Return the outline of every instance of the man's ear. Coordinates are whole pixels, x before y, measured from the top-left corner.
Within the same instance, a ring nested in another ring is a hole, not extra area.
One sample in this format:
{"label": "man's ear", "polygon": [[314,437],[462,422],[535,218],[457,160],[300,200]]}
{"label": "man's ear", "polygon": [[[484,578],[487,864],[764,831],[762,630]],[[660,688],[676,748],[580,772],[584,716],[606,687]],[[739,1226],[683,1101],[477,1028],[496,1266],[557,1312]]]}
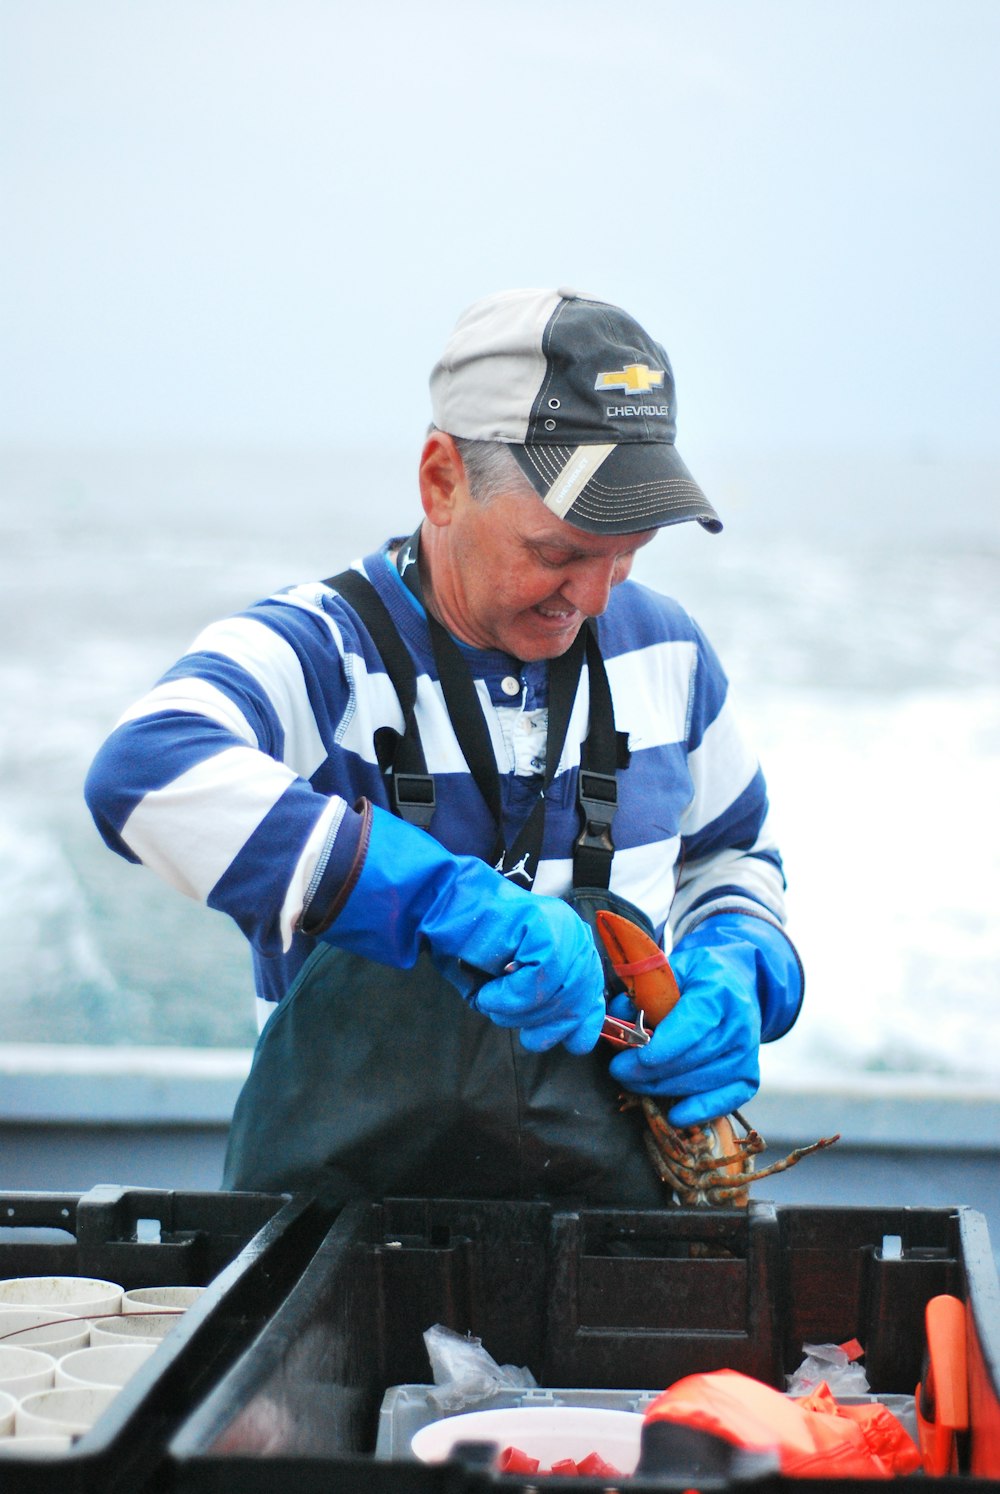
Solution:
{"label": "man's ear", "polygon": [[469,496],[464,466],[454,439],[444,432],[434,431],[429,436],[422,451],[419,469],[419,483],[422,506],[430,523],[439,527],[448,525],[458,504]]}

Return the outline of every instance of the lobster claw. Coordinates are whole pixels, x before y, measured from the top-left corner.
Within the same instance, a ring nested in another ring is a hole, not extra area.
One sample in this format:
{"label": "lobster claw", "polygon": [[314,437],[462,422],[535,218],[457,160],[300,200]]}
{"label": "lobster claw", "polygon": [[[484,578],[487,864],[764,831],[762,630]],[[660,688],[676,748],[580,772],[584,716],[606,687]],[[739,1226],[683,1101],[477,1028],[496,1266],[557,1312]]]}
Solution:
{"label": "lobster claw", "polygon": [[595,913],[598,931],[616,973],[622,981],[632,1002],[643,1015],[646,1027],[652,1028],[672,1011],[680,997],[680,991],[665,953],[652,937],[629,919],[606,910]]}
{"label": "lobster claw", "polygon": [[[802,1159],[835,1143],[840,1136],[824,1137],[757,1171],[754,1158],[766,1149],[763,1139],[738,1112],[696,1125],[678,1128],[671,1125],[654,1099],[649,1096],[625,1096],[622,1108],[640,1107],[646,1120],[645,1143],[655,1170],[680,1203],[689,1206],[747,1206],[749,1184],[788,1169]],[[621,915],[600,909],[596,914],[597,929],[614,969],[648,1028],[654,1027],[675,1008],[681,993],[665,953],[643,929]],[[736,1121],[745,1134],[737,1133]]]}

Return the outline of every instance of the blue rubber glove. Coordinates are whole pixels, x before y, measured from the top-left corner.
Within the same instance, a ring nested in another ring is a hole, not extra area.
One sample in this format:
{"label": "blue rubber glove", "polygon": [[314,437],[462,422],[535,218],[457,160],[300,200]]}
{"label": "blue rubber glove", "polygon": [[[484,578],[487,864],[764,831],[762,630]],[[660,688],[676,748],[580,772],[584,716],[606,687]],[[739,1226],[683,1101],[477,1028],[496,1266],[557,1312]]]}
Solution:
{"label": "blue rubber glove", "polygon": [[[623,1051],[612,1060],[610,1072],[627,1090],[641,1094],[669,1096],[675,1101],[666,1114],[673,1125],[687,1126],[730,1113],[755,1095],[759,1084],[758,1044],[781,1036],[791,1027],[798,1013],[803,992],[802,972],[793,946],[780,929],[762,918],[735,912],[710,916],[677,943],[669,959],[682,994],[678,1006],[656,1029],[647,1046]],[[623,998],[617,998],[611,1009],[618,1015]]]}
{"label": "blue rubber glove", "polygon": [[360,872],[341,910],[319,936],[324,942],[398,968],[410,968],[425,947],[440,972],[473,1007],[502,1027],[519,1029],[523,1047],[540,1052],[561,1043],[573,1054],[587,1053],[596,1045],[605,1013],[603,970],[589,929],[565,901],[520,890],[478,858],[453,855],[424,831],[379,808],[367,805],[367,846]]}

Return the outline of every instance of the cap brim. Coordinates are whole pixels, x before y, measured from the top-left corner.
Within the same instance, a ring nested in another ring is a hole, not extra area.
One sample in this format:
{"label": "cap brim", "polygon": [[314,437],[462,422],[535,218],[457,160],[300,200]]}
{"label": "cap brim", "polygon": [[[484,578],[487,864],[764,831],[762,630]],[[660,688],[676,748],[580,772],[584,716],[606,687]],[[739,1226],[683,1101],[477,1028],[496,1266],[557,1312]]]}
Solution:
{"label": "cap brim", "polygon": [[560,481],[577,461],[583,473],[588,470],[587,455],[589,448],[540,443],[528,445],[510,444],[508,448],[539,497],[568,523],[592,533],[630,533],[693,520],[714,534],[722,530],[722,522],[671,443],[661,442],[619,442],[597,461],[596,468],[575,490],[575,484],[561,494],[558,505],[549,496],[560,489]]}

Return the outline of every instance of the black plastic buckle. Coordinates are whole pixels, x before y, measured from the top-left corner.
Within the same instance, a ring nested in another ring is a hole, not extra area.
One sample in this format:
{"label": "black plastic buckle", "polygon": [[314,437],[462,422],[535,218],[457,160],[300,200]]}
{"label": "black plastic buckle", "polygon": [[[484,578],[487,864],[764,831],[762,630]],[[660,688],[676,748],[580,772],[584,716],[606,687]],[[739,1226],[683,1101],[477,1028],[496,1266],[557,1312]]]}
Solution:
{"label": "black plastic buckle", "polygon": [[406,822],[428,830],[436,809],[436,791],[433,777],[429,774],[393,773],[391,780],[391,794],[394,811]]}
{"label": "black plastic buckle", "polygon": [[577,850],[594,850],[613,855],[615,848],[609,831],[618,807],[617,778],[613,775],[583,770],[579,770],[577,798],[583,819],[583,827],[574,844]]}

